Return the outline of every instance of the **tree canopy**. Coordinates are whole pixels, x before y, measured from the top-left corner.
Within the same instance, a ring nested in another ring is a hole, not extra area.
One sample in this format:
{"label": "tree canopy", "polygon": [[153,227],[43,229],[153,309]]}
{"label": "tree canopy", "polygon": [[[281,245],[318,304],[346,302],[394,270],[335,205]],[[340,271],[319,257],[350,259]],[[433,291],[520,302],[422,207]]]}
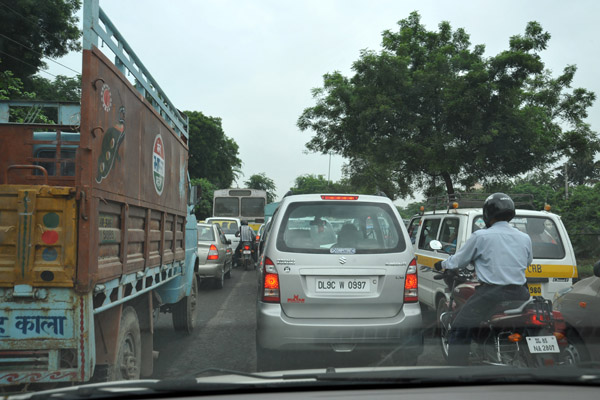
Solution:
{"label": "tree canopy", "polygon": [[0,2],[0,56],[4,60],[0,67],[0,73],[7,70],[13,72],[14,76],[23,80],[25,87],[29,90],[27,79],[46,66],[42,58],[47,57],[57,58],[64,56],[70,51],[81,51],[81,45],[79,39],[81,34],[76,13],[81,7],[81,0],[46,0],[42,1],[30,0],[13,0],[9,2]]}
{"label": "tree canopy", "polygon": [[238,156],[239,152],[237,143],[232,139],[226,136],[223,130],[221,118],[205,116],[201,111],[184,111],[189,118],[189,144],[190,148],[188,166],[191,178],[205,178],[219,188],[229,188],[240,170],[242,163]]}
{"label": "tree canopy", "polygon": [[404,197],[418,190],[433,191],[443,182],[447,193],[454,193],[457,183],[469,189],[474,183],[507,178],[548,165],[564,156],[593,171],[593,158],[600,147],[594,133],[584,121],[596,95],[586,89],[570,87],[576,71],[576,66],[568,65],[557,78],[547,71],[539,53],[548,47],[550,36],[536,21],[528,23],[523,34],[510,37],[508,49],[488,58],[484,57],[484,45],[472,46],[468,34],[461,28],[454,30],[448,22],[440,22],[437,31],[428,31],[421,23],[419,13],[413,12],[409,17],[398,22],[398,31],[384,31],[381,52],[363,50],[352,68],[355,74],[349,78],[338,72],[325,74],[323,87],[312,89],[317,104],[304,110],[297,122],[299,129],[313,131],[315,136],[306,144],[309,150],[325,154],[331,151],[348,158],[349,177],[359,177],[368,171],[388,171],[373,175],[377,186],[392,192],[387,195]]}
{"label": "tree canopy", "polygon": [[275,201],[276,195],[276,186],[273,180],[267,177],[263,171],[262,173],[251,175],[248,180],[244,182],[245,186],[250,189],[265,190],[267,195],[267,203],[271,203]]}

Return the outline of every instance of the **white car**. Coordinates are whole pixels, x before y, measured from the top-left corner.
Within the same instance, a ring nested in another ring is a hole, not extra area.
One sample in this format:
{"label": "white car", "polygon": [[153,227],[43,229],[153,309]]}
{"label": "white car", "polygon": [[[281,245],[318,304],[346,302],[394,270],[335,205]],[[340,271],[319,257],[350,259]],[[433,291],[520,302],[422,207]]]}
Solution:
{"label": "white car", "polygon": [[257,365],[259,370],[275,369],[302,352],[317,352],[321,358],[336,353],[363,352],[374,355],[383,352],[395,363],[414,365],[423,347],[421,311],[418,301],[416,263],[412,247],[404,224],[391,200],[386,197],[363,195],[310,195],[285,196],[273,218],[266,238],[259,278],[259,292],[257,302],[257,326],[256,339]]}

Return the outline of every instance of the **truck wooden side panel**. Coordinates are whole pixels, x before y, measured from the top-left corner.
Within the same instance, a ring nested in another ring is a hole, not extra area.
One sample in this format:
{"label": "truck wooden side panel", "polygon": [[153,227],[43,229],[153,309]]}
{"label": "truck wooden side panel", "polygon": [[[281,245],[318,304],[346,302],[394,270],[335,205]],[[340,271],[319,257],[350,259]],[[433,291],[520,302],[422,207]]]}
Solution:
{"label": "truck wooden side panel", "polygon": [[173,130],[150,104],[96,47],[83,51],[81,146],[77,156],[79,190],[82,201],[80,228],[77,285],[79,291],[88,291],[94,284],[107,281],[129,272],[184,259],[185,217],[187,213],[187,145]]}

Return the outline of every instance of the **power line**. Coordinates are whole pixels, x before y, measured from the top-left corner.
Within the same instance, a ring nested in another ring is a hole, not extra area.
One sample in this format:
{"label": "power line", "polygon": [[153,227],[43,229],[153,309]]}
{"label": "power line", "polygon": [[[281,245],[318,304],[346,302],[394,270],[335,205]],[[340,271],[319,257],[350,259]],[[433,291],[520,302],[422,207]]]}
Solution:
{"label": "power line", "polygon": [[[14,59],[26,65],[33,67],[37,69],[38,67],[35,66],[19,58],[12,55],[1,50],[0,49],[0,53],[4,54],[9,57]],[[48,72],[44,70],[39,70],[42,72],[57,78],[57,76]]]}
{"label": "power line", "polygon": [[40,52],[33,49],[9,37],[1,33],[0,32],[0,36],[1,36],[23,47],[24,48],[29,50],[41,56],[42,57],[47,59],[61,66],[74,72],[78,74],[80,74],[80,72],[69,67],[59,62],[54,60],[54,59],[44,55]]}
{"label": "power line", "polygon": [[24,16],[10,7],[5,4],[4,2],[0,1],[0,5],[3,6],[15,14],[26,20],[51,36],[55,36],[53,34],[49,32],[38,24],[38,23]]}

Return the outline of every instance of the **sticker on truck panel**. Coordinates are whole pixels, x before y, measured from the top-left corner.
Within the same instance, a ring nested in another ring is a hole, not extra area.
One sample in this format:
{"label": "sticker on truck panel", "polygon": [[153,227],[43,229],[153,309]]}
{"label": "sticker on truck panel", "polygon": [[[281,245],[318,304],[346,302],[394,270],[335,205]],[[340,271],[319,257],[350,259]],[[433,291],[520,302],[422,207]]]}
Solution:
{"label": "sticker on truck panel", "polygon": [[165,178],[165,153],[164,146],[162,138],[160,134],[158,134],[155,139],[153,149],[153,176],[154,186],[157,193],[161,195],[163,191]]}
{"label": "sticker on truck panel", "polygon": [[[119,149],[125,138],[125,107],[121,106],[119,109],[119,119],[114,126],[109,127],[104,134],[100,152],[97,163],[97,171],[96,182],[101,183],[103,179],[107,177],[112,169],[117,159],[120,161],[120,158],[118,154]],[[103,102],[103,107],[106,109],[106,103]],[[108,87],[107,88],[108,93],[110,93]],[[105,96],[103,96],[103,101],[104,101]]]}

